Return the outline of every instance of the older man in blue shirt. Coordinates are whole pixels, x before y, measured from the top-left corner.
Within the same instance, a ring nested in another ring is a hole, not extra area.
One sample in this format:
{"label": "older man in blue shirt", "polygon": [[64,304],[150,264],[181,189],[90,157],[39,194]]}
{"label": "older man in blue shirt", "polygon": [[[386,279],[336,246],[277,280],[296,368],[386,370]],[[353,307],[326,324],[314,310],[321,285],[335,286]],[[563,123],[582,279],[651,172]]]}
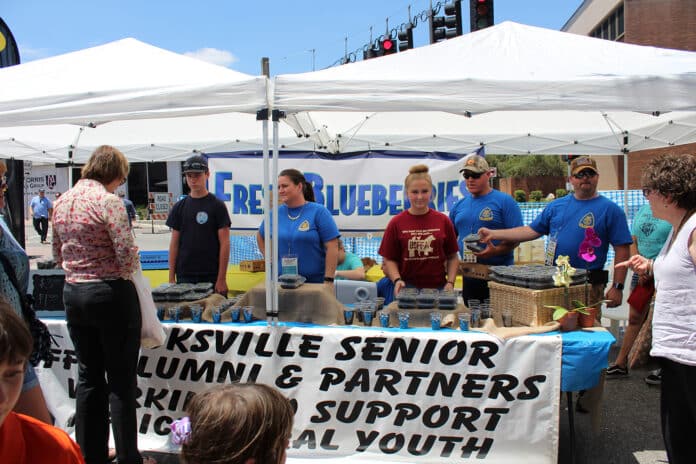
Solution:
{"label": "older man in blue shirt", "polygon": [[33,225],[37,233],[39,234],[42,244],[47,243],[48,226],[49,218],[51,217],[53,208],[50,200],[45,197],[45,189],[41,188],[38,195],[33,197],[29,203],[30,211],[33,221]]}

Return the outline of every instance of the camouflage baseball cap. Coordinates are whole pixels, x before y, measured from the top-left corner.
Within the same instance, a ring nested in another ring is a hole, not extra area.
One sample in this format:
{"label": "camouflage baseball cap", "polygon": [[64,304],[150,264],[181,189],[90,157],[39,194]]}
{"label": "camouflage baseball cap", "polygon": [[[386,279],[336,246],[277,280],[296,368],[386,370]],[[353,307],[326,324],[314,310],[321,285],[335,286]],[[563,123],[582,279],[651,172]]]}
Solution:
{"label": "camouflage baseball cap", "polygon": [[571,165],[571,175],[575,175],[583,170],[588,169],[598,173],[597,165],[594,159],[586,156],[582,156],[572,160]]}
{"label": "camouflage baseball cap", "polygon": [[464,163],[462,168],[459,172],[469,171],[475,173],[484,173],[490,171],[490,167],[485,158],[475,154],[471,154],[464,157],[463,161]]}

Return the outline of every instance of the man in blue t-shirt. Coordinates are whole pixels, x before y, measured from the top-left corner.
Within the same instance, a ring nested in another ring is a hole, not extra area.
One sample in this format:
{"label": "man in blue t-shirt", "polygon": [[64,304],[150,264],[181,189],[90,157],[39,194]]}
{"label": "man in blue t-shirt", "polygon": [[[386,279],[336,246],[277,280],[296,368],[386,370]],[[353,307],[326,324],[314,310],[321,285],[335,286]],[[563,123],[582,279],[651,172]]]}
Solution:
{"label": "man in blue t-shirt", "polygon": [[[471,254],[476,257],[476,262],[489,265],[511,265],[514,261],[513,251],[519,242],[499,240],[492,241],[492,245],[479,252],[469,250],[463,240],[467,235],[474,234],[482,227],[493,229],[507,229],[523,225],[521,210],[516,202],[510,195],[493,189],[490,184],[491,170],[485,158],[475,154],[471,154],[463,158],[463,166],[460,172],[464,178],[469,195],[457,202],[450,212],[449,216],[455,227],[458,237],[460,250],[466,254]],[[467,305],[469,299],[476,299],[482,302],[489,297],[489,289],[486,280],[464,277],[462,297]]]}
{"label": "man in blue t-shirt", "polygon": [[53,207],[51,201],[45,197],[45,189],[41,188],[40,187],[38,195],[32,198],[29,204],[34,227],[40,238],[42,244],[46,243],[48,230],[48,223],[51,216]]}
{"label": "man in blue t-shirt", "polygon": [[[558,255],[567,255],[572,266],[579,269],[587,268],[590,272],[590,280],[593,285],[589,304],[601,300],[607,281],[607,273],[603,270],[606,260],[609,244],[614,248],[616,263],[628,260],[630,253],[629,248],[632,240],[624,212],[614,202],[596,193],[599,177],[596,162],[589,157],[583,156],[572,160],[569,180],[573,188],[573,194],[550,202],[541,214],[537,216],[530,225],[502,230],[493,230],[484,227],[478,231],[483,241],[488,242],[493,240],[528,241],[544,235],[549,235],[549,243],[547,249],[547,264],[554,264]],[[611,286],[604,296],[609,307],[619,306],[622,301],[626,268],[615,269]],[[585,238],[587,228],[593,228],[602,243],[594,251],[597,259],[590,263],[585,262],[579,255],[579,247]]]}

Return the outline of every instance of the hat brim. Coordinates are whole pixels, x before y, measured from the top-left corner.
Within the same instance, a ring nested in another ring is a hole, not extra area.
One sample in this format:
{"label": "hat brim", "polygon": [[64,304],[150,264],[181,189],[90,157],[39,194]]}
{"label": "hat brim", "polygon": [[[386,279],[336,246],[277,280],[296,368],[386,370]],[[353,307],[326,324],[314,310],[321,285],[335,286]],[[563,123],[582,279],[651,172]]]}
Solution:
{"label": "hat brim", "polygon": [[468,166],[459,170],[459,173],[464,173],[462,172],[468,171],[474,173],[481,174],[489,171],[485,169],[484,169],[469,167]]}
{"label": "hat brim", "polygon": [[596,173],[597,174],[599,174],[598,170],[594,167],[589,165],[583,165],[585,166],[580,166],[574,169],[571,173],[571,175],[574,175],[584,170],[590,170]]}
{"label": "hat brim", "polygon": [[192,172],[199,173],[203,173],[208,172],[208,169],[200,170],[202,169],[188,169],[181,172],[184,174]]}

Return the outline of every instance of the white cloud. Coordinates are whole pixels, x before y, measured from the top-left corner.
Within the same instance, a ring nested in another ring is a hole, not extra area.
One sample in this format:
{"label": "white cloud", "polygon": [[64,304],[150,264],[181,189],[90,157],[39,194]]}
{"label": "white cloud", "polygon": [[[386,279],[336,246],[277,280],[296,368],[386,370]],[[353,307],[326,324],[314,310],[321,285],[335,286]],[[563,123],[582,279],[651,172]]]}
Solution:
{"label": "white cloud", "polygon": [[237,57],[230,52],[225,50],[221,50],[213,48],[203,48],[198,50],[184,53],[184,55],[204,61],[209,63],[228,67],[233,63],[237,61]]}

